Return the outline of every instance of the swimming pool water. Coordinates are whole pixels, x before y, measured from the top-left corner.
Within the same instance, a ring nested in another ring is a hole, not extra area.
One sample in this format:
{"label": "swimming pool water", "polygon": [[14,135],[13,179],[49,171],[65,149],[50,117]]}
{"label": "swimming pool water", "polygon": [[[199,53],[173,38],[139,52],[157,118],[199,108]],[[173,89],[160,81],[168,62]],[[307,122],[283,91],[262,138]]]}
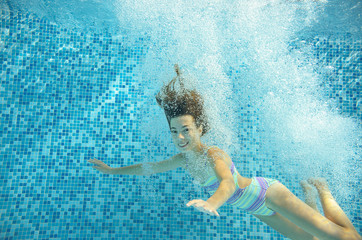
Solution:
{"label": "swimming pool water", "polygon": [[[123,176],[110,176],[102,175],[91,169],[86,160],[94,157],[102,160],[114,167],[143,162],[160,160],[173,154],[175,150],[162,140],[143,134],[145,110],[144,104],[156,104],[147,97],[147,88],[141,80],[139,72],[149,47],[147,36],[140,36],[137,41],[129,41],[127,36],[115,39],[111,35],[77,32],[62,28],[32,14],[17,14],[1,10],[0,36],[1,116],[0,184],[2,189],[0,195],[0,239],[189,239],[284,239],[281,235],[247,214],[226,206],[220,209],[221,218],[217,219],[196,212],[184,206],[189,199],[206,197],[198,187],[192,186],[192,180],[181,170],[149,177]],[[341,115],[351,118],[360,123],[362,117],[361,74],[361,40],[347,34],[336,37],[317,37],[295,41],[289,47],[295,49],[307,43],[317,57],[316,70],[324,72],[324,82],[325,94],[331,99],[335,99],[335,105]],[[277,178],[301,198],[301,191],[297,183],[299,179],[284,174],[270,155],[260,152],[261,139],[258,133],[259,120],[251,106],[242,106],[240,110],[243,120],[239,125],[244,132],[242,150],[232,156],[241,174],[249,177],[256,175]],[[358,197],[347,205],[342,205],[357,228],[361,232],[361,201]],[[167,136],[167,124],[160,111],[154,112],[156,121],[165,127],[158,134]],[[354,189],[360,193],[360,186],[355,184]]]}

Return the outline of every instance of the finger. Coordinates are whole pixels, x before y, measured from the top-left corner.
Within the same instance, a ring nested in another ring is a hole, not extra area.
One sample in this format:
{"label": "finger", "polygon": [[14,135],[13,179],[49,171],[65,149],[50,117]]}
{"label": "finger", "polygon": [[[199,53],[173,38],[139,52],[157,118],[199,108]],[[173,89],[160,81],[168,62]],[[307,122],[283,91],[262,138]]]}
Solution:
{"label": "finger", "polygon": [[201,212],[205,213],[212,216],[216,216],[216,215],[212,210],[203,208],[195,208]]}
{"label": "finger", "polygon": [[208,209],[203,209],[203,212],[210,215],[213,215],[212,211]]}
{"label": "finger", "polygon": [[208,213],[212,212],[212,210],[207,208],[204,206],[198,206],[194,207],[201,211]]}
{"label": "finger", "polygon": [[95,160],[91,161],[88,161],[91,163],[97,165],[95,166],[100,166],[100,167],[104,165],[104,163],[98,160],[93,161]]}
{"label": "finger", "polygon": [[87,161],[93,163],[99,162],[97,163],[101,162],[102,162],[102,161],[95,159],[91,159]]}
{"label": "finger", "polygon": [[205,207],[205,203],[203,202],[197,202],[192,206],[197,207],[205,208],[203,207]]}
{"label": "finger", "polygon": [[206,212],[206,210],[204,208],[200,207],[194,207],[195,209],[201,212],[207,213]]}
{"label": "finger", "polygon": [[93,163],[97,162],[96,161],[95,159],[91,159],[89,160],[88,161],[88,162]]}
{"label": "finger", "polygon": [[212,212],[214,215],[219,217],[220,216],[216,210],[213,210]]}
{"label": "finger", "polygon": [[189,206],[193,206],[195,204],[200,201],[203,201],[198,199],[196,200],[192,200],[190,201],[186,204],[189,208]]}
{"label": "finger", "polygon": [[199,200],[192,200],[190,201],[186,204],[186,205],[190,206]]}
{"label": "finger", "polygon": [[198,202],[195,202],[187,204],[188,207],[192,206],[195,207],[199,207],[200,205],[200,203]]}
{"label": "finger", "polygon": [[209,215],[210,211],[202,207],[199,207],[195,208],[202,212],[207,213],[208,213]]}
{"label": "finger", "polygon": [[210,215],[215,216],[219,216],[218,212],[214,209],[211,209],[206,207],[201,203],[196,203],[192,206],[195,207],[198,211],[203,212]]}
{"label": "finger", "polygon": [[205,212],[210,215],[213,216],[219,216],[219,215],[216,210],[209,209],[205,209]]}
{"label": "finger", "polygon": [[99,165],[95,163],[91,163],[94,164],[92,167],[96,167],[94,166],[99,167]]}

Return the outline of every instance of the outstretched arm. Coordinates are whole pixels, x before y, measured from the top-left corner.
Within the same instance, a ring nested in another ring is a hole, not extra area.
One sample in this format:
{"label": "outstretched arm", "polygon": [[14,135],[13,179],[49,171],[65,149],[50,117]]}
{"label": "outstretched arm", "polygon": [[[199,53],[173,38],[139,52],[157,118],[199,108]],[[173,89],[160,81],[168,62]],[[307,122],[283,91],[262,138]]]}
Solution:
{"label": "outstretched arm", "polygon": [[209,152],[210,160],[214,166],[214,171],[216,175],[220,182],[219,186],[215,193],[206,201],[199,199],[190,201],[186,206],[193,206],[198,210],[207,213],[207,214],[219,216],[216,210],[226,202],[232,195],[235,192],[236,188],[233,177],[231,173],[230,169],[227,165],[225,158],[229,157],[222,150],[216,149],[210,149]]}
{"label": "outstretched arm", "polygon": [[87,161],[94,164],[93,168],[105,174],[120,175],[138,175],[147,176],[152,174],[165,172],[184,166],[184,162],[182,154],[178,154],[168,159],[163,161],[157,162],[143,163],[127,166],[125,167],[113,168],[101,161],[96,159],[91,159]]}

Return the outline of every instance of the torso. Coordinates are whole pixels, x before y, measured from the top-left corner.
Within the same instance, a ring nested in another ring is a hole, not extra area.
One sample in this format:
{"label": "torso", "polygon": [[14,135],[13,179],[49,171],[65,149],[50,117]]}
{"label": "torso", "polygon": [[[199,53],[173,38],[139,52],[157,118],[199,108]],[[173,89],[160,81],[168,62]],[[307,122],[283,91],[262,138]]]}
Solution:
{"label": "torso", "polygon": [[213,168],[213,167],[205,155],[195,159],[187,159],[185,156],[185,162],[184,167],[195,181],[196,183],[200,184],[206,181],[209,177],[211,175],[215,174]]}
{"label": "torso", "polygon": [[[189,173],[192,176],[196,183],[201,184],[205,182],[209,179],[210,176],[216,176],[212,162],[207,155],[207,152],[211,147],[205,149],[205,152],[198,157],[195,157],[191,159],[188,159],[184,154],[184,167]],[[239,174],[236,169],[235,169],[237,176],[237,181],[240,188],[244,188],[251,184],[251,179],[247,178],[244,177]],[[225,153],[221,150],[220,150],[223,154],[223,159],[227,165],[230,170],[231,165],[233,164],[231,158]],[[217,147],[213,147],[211,148],[215,148]]]}

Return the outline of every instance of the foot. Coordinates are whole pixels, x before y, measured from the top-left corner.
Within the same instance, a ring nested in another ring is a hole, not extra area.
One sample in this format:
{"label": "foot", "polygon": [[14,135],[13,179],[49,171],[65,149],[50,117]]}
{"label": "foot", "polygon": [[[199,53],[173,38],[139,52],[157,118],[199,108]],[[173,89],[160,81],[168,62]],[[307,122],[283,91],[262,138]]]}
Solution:
{"label": "foot", "polygon": [[318,211],[317,204],[317,193],[311,184],[310,184],[306,181],[304,180],[300,182],[300,184],[303,190],[305,197],[305,203],[307,204],[314,209]]}
{"label": "foot", "polygon": [[300,184],[302,187],[304,192],[310,193],[308,192],[313,191],[313,189],[312,185],[307,182],[306,180],[302,180],[300,183]]}
{"label": "foot", "polygon": [[309,183],[315,186],[319,193],[319,194],[326,193],[330,193],[330,191],[328,187],[328,183],[327,183],[326,179],[322,178],[310,178],[308,179],[308,183]]}

